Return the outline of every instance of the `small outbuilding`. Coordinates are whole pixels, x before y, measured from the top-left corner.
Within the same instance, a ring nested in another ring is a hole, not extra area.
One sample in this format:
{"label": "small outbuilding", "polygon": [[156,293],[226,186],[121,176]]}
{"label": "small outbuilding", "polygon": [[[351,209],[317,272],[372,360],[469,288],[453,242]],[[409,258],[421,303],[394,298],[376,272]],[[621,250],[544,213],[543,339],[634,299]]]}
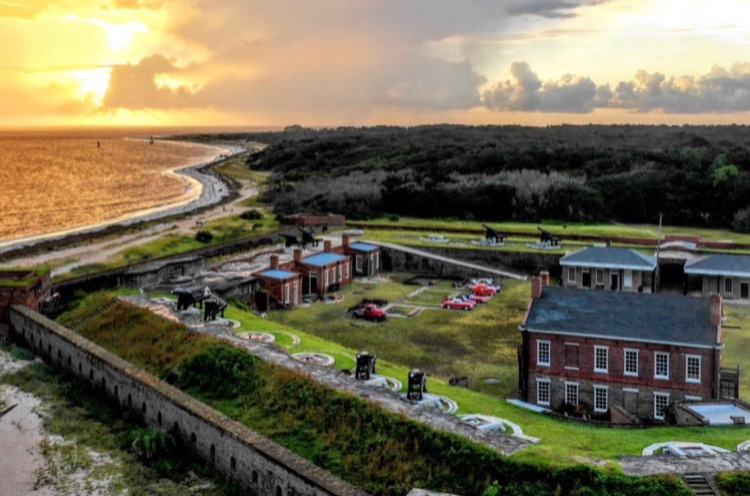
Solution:
{"label": "small outbuilding", "polygon": [[344,253],[352,258],[354,265],[354,275],[369,277],[376,274],[380,271],[381,259],[380,261],[381,253],[380,247],[372,244],[361,242],[357,242],[351,243],[348,234],[342,235],[342,248]]}
{"label": "small outbuilding", "polygon": [[600,289],[627,292],[642,292],[649,293],[654,292],[654,275],[657,264],[656,258],[628,248],[605,247],[593,246],[564,256],[559,260],[562,268],[562,285],[565,287],[583,289]]}
{"label": "small outbuilding", "polygon": [[689,292],[705,296],[715,293],[721,294],[725,299],[740,300],[750,300],[750,255],[712,254],[688,261],[685,265],[684,270],[687,280],[687,287]]}
{"label": "small outbuilding", "polygon": [[290,307],[299,304],[302,300],[302,274],[285,270],[277,269],[270,269],[256,274],[261,287],[274,299],[280,304]]}

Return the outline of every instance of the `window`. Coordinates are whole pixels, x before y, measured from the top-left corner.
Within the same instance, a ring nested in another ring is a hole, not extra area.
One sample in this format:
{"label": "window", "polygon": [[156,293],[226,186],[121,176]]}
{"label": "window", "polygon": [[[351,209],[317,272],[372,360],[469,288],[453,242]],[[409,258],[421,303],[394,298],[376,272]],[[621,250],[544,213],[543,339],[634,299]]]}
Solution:
{"label": "window", "polygon": [[551,346],[550,341],[542,340],[537,340],[537,366],[545,366],[549,367],[551,358]]}
{"label": "window", "polygon": [[565,343],[565,367],[569,369],[579,369],[579,349],[580,348],[577,344],[573,344]]}
{"label": "window", "polygon": [[544,405],[550,405],[550,379],[537,379],[536,383],[537,385],[537,404]]}
{"label": "window", "polygon": [[568,282],[573,283],[577,282],[576,281],[576,271],[575,267],[569,267],[568,270]]}
{"label": "window", "polygon": [[623,277],[623,286],[629,288],[633,287],[633,283],[632,270],[624,270]]}
{"label": "window", "polygon": [[296,279],[293,284],[293,302],[296,306],[299,302],[299,283]]}
{"label": "window", "polygon": [[362,265],[363,259],[362,255],[356,255],[355,258],[355,269],[358,274],[362,271]]}
{"label": "window", "polygon": [[579,389],[579,383],[573,383],[565,382],[565,403],[576,406],[578,405]]}
{"label": "window", "polygon": [[285,304],[289,304],[290,302],[290,286],[287,282],[285,285],[284,283],[284,302]]}
{"label": "window", "polygon": [[596,372],[608,372],[608,347],[602,346],[595,346],[594,349],[595,353],[594,370]]}
{"label": "window", "polygon": [[323,268],[324,280],[324,290],[325,292],[328,288],[329,284],[329,275],[328,270],[324,269]]}
{"label": "window", "polygon": [[343,269],[341,264],[340,263],[337,267],[337,278],[338,282],[341,282],[342,280]]}
{"label": "window", "polygon": [[669,353],[663,352],[655,352],[655,378],[660,379],[669,379]]}
{"label": "window", "polygon": [[379,252],[376,252],[375,255],[375,269],[378,270],[379,268]]}
{"label": "window", "polygon": [[654,418],[659,419],[665,419],[665,411],[669,404],[669,394],[665,393],[654,393]]}
{"label": "window", "polygon": [[597,412],[606,412],[608,408],[608,390],[607,386],[594,386],[594,410]]}
{"label": "window", "polygon": [[727,294],[732,294],[733,292],[733,279],[731,278],[725,278],[724,281],[724,293]]}
{"label": "window", "polygon": [[345,277],[346,279],[350,279],[351,278],[350,273],[350,262],[348,261],[347,260],[344,264]]}
{"label": "window", "polygon": [[635,349],[624,349],[624,374],[628,376],[638,376],[638,363],[639,351]]}
{"label": "window", "polygon": [[701,383],[701,356],[697,355],[686,355],[686,382]]}
{"label": "window", "polygon": [[595,280],[597,285],[602,285],[604,284],[603,279],[604,281],[603,274],[603,270],[601,269],[596,269],[595,277],[596,279]]}

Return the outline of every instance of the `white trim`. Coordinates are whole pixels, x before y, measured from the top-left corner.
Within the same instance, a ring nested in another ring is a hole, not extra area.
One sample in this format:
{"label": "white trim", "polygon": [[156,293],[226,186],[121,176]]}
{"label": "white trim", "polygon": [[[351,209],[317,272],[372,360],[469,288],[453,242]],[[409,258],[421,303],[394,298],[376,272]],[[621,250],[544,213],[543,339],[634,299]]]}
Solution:
{"label": "white trim", "polygon": [[[723,277],[723,291],[722,293],[726,295],[727,294],[733,295],[734,293],[734,281],[733,277],[729,276],[731,277]],[[727,288],[727,283],[729,283],[730,288],[728,291]]]}
{"label": "white trim", "polygon": [[523,331],[533,332],[542,334],[561,335],[588,338],[593,338],[640,343],[645,343],[665,345],[690,347],[700,349],[719,350],[723,350],[725,346],[724,343],[718,346],[714,345],[703,345],[691,343],[664,341],[645,339],[635,339],[622,336],[613,336],[567,332],[544,330],[540,330],[532,328],[526,328],[520,325],[520,330]]}
{"label": "white trim", "polygon": [[633,393],[639,393],[639,389],[633,388],[622,388],[623,393],[624,392]]}
{"label": "white trim", "polygon": [[623,287],[626,288],[632,288],[633,286],[633,270],[631,269],[624,269],[623,274]]}
{"label": "white trim", "polygon": [[577,279],[576,271],[575,267],[570,267],[568,268],[567,281],[569,283],[576,283]]}
{"label": "white trim", "polygon": [[[702,379],[702,356],[700,355],[689,354],[685,356],[685,378],[686,382],[691,383],[696,383],[700,384]],[[697,379],[689,377],[689,360],[692,358],[697,358],[698,362],[698,377]]]}
{"label": "white trim", "polygon": [[666,397],[666,401],[665,410],[669,405],[669,401],[670,393],[654,392],[653,395],[653,414],[655,419],[659,419],[664,420],[665,416],[662,412],[661,416],[657,414],[657,403],[656,401],[657,397],[664,398]]}
{"label": "white trim", "polygon": [[578,367],[569,366],[565,366],[564,369],[567,370],[580,370],[580,368]]}
{"label": "white trim", "polygon": [[[623,372],[625,376],[634,377],[638,377],[639,373],[639,350],[632,348],[625,348],[623,351]],[[635,372],[629,372],[627,369],[627,356],[629,352],[635,352],[636,357],[635,358]]]}
{"label": "white trim", "polygon": [[360,272],[362,271],[363,259],[362,255],[358,254],[356,255],[355,256],[355,271],[359,273]]}
{"label": "white trim", "polygon": [[604,269],[602,268],[596,268],[595,271],[595,284],[598,285],[603,285],[604,283]]}
{"label": "white trim", "polygon": [[570,342],[564,342],[564,345],[567,346],[580,346],[580,343]]}
{"label": "white trim", "polygon": [[[666,352],[654,351],[654,378],[661,380],[668,380],[670,373],[670,353]],[[666,356],[666,375],[660,375],[658,372],[658,356]]]}
{"label": "white trim", "polygon": [[[537,344],[537,366],[550,367],[551,365],[551,341],[547,340],[536,340]],[[547,348],[547,361],[541,361],[541,345],[546,344]]]}
{"label": "white trim", "polygon": [[[608,373],[609,355],[609,346],[605,346],[595,345],[594,348],[594,372],[601,373]],[[605,351],[605,362],[606,360],[605,368],[599,368],[597,361],[597,353],[602,350]]]}
{"label": "white trim", "polygon": [[702,396],[692,395],[685,395],[685,401],[702,401],[703,399],[703,397]]}
{"label": "white trim", "polygon": [[[605,412],[609,409],[608,400],[608,386],[604,385],[593,385],[594,409],[595,412]],[[597,391],[604,391],[605,395],[604,397],[605,403],[605,408],[603,409],[597,407]]]}
{"label": "white trim", "polygon": [[[551,380],[546,378],[536,378],[536,403],[539,405],[545,405],[549,406],[551,403]],[[547,401],[540,400],[540,384],[547,384],[547,394],[548,396]]]}
{"label": "white trim", "polygon": [[568,387],[576,387],[576,400],[575,405],[579,404],[580,398],[580,386],[578,382],[564,382],[565,404],[574,404],[569,400],[568,391]]}

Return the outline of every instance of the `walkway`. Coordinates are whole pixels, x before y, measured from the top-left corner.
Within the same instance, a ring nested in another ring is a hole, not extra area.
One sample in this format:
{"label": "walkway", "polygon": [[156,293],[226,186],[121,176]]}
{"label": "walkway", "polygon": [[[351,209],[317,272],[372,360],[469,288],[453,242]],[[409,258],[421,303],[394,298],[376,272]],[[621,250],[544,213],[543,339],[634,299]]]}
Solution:
{"label": "walkway", "polygon": [[477,272],[504,278],[509,278],[519,280],[527,280],[526,276],[502,270],[447,257],[410,247],[386,242],[366,240],[362,240],[362,242],[401,252],[453,265],[466,268],[477,271]]}

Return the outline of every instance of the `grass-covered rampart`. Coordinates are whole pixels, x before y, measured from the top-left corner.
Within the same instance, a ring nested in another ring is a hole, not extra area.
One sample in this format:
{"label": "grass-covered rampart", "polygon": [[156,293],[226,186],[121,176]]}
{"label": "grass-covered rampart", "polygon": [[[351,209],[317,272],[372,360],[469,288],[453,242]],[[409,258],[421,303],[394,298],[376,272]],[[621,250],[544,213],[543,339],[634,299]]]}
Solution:
{"label": "grass-covered rampart", "polygon": [[108,294],[88,298],[61,319],[65,323],[79,322],[81,334],[160,377],[178,371],[177,385],[232,417],[367,491],[377,495],[404,495],[414,486],[464,495],[479,495],[496,480],[503,494],[540,496],[557,494],[626,495],[689,495],[680,482],[669,478],[629,478],[583,466],[556,468],[511,460],[485,447],[448,433],[435,431],[405,418],[382,410],[374,405],[316,383],[304,376],[260,361],[244,352],[205,337],[196,337],[177,324],[167,323],[147,312],[125,305],[115,305],[96,315],[112,298]]}

